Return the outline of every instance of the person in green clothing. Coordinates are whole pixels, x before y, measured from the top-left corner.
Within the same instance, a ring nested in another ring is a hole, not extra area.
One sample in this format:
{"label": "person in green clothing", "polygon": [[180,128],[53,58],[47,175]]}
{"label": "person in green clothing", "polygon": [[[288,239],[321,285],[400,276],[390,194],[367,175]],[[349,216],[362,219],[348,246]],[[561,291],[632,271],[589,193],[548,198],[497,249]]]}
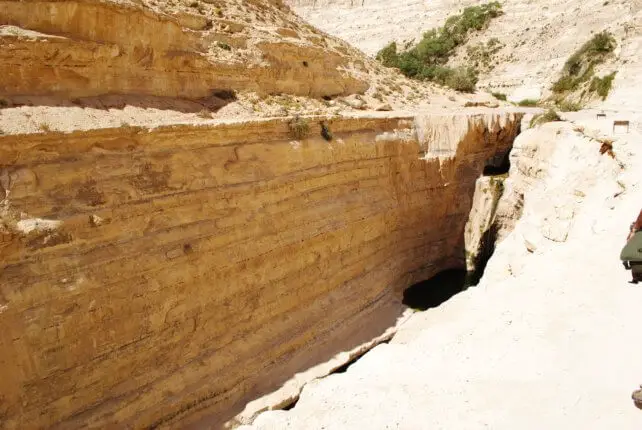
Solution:
{"label": "person in green clothing", "polygon": [[631,224],[631,227],[630,232],[627,238],[627,242],[634,236],[636,232],[641,231],[642,231],[642,209],[636,221],[635,222]]}
{"label": "person in green clothing", "polygon": [[623,261],[625,268],[632,271],[633,283],[637,283],[642,281],[642,209],[635,222],[631,224],[630,232],[627,238],[627,242],[621,254],[621,258]]}

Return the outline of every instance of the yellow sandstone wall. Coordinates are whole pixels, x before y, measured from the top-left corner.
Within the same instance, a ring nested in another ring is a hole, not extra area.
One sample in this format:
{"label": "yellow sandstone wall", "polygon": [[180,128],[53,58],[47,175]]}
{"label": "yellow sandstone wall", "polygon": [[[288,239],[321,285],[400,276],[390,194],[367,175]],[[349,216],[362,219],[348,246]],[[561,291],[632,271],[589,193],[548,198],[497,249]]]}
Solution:
{"label": "yellow sandstone wall", "polygon": [[155,129],[123,128],[83,132],[0,137],[0,328],[0,420],[4,428],[115,428],[218,426],[238,413],[246,402],[275,389],[293,374],[380,334],[401,312],[400,298],[402,289],[445,268],[464,265],[463,235],[476,179],[488,158],[508,150],[519,127],[519,114],[437,115],[418,118],[347,118],[328,121],[335,140],[328,142],[321,138],[318,120],[310,120],[310,136],[302,141],[292,140],[285,119],[202,127],[178,126]]}
{"label": "yellow sandstone wall", "polygon": [[[347,54],[331,48],[319,37],[320,42],[312,42],[290,28],[291,37],[278,36],[276,28],[271,39],[254,35],[252,27],[246,23],[216,18],[208,20],[202,15],[177,14],[173,15],[159,14],[146,7],[125,2],[93,0],[44,0],[34,1],[0,0],[0,24],[21,27],[0,32],[0,96],[38,96],[88,97],[110,94],[128,94],[196,99],[207,98],[221,90],[247,90],[267,94],[284,93],[316,97],[363,93],[370,85],[347,69],[359,68],[357,62]],[[236,49],[225,57],[216,42],[224,42]],[[264,3],[261,7],[268,13],[276,13],[277,9]],[[248,58],[242,57],[237,49],[252,51]]]}

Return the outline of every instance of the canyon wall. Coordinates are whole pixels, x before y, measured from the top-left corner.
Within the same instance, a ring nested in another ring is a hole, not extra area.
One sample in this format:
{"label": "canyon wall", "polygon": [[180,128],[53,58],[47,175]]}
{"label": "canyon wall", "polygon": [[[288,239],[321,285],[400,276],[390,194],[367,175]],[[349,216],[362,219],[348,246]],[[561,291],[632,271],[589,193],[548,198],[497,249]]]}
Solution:
{"label": "canyon wall", "polygon": [[[151,130],[131,127],[83,132],[0,136],[0,325],[0,418],[5,428],[156,427],[175,428],[220,426],[242,410],[246,402],[272,391],[297,372],[369,340],[391,326],[402,311],[401,290],[441,270],[464,265],[464,227],[469,215],[475,182],[488,160],[509,150],[519,129],[521,115],[508,113],[472,113],[401,117],[389,115],[355,118],[308,118],[309,134],[301,140],[294,139],[286,119],[201,126],[169,126]],[[333,135],[331,142],[321,137],[321,119]]]}
{"label": "canyon wall", "polygon": [[249,2],[237,6],[233,1],[223,6],[196,2],[198,9],[181,4],[160,8],[157,2],[142,2],[87,0],[63,1],[48,0],[24,2],[13,0],[2,0],[0,4],[0,70],[3,78],[0,84],[0,96],[58,96],[75,98],[119,94],[206,99],[225,90],[245,90],[268,94],[284,93],[316,97],[365,92],[370,85],[360,76],[365,64],[351,56],[352,51],[345,44],[325,36],[309,26],[301,23],[287,8]]}
{"label": "canyon wall", "polygon": [[[498,202],[494,227],[497,233],[498,246],[489,271],[483,275],[487,284],[522,275],[534,258],[538,258],[556,246],[567,241],[574,230],[597,233],[602,232],[607,221],[603,219],[592,219],[596,213],[608,213],[624,193],[630,193],[637,188],[640,176],[639,171],[621,161],[630,159],[635,139],[624,135],[606,137],[610,131],[607,124],[600,132],[591,116],[579,117],[576,124],[565,122],[551,122],[525,131],[515,140],[513,149],[510,154],[510,174],[504,182],[504,192]],[[588,215],[591,219],[589,226],[584,218]],[[622,230],[626,232],[628,225],[622,225]],[[603,151],[611,145],[611,152]],[[582,206],[585,212],[580,216]],[[573,262],[563,262],[569,266]],[[640,210],[635,208],[630,213]]]}

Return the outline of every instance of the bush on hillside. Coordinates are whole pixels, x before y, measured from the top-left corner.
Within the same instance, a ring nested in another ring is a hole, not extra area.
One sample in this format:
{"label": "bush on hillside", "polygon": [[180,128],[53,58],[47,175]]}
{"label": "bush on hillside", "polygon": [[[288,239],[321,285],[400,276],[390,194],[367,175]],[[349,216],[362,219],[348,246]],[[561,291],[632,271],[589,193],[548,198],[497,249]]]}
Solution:
{"label": "bush on hillside", "polygon": [[291,119],[288,125],[291,138],[298,140],[302,140],[302,139],[306,138],[309,133],[310,128],[306,120],[297,115]]}
{"label": "bush on hillside", "polygon": [[581,110],[582,108],[581,104],[574,102],[565,100],[561,100],[556,103],[557,107],[562,111],[565,112],[575,112]]}
{"label": "bush on hillside", "polygon": [[377,53],[376,59],[380,61],[384,66],[389,67],[397,67],[398,61],[397,47],[396,42],[393,41]]}
{"label": "bush on hillside", "polygon": [[526,99],[519,101],[517,104],[522,107],[537,107],[539,103],[539,100],[531,99]]}
{"label": "bush on hillside", "polygon": [[596,92],[604,101],[607,97],[610,92],[614,78],[615,78],[616,72],[614,72],[602,78],[594,77],[590,85],[589,90],[592,92]]}
{"label": "bush on hillside", "polygon": [[537,125],[555,121],[561,121],[561,118],[557,112],[553,109],[549,109],[548,111],[542,114],[535,115],[530,122],[530,126],[531,128]]}
{"label": "bush on hillside", "polygon": [[560,79],[553,84],[552,90],[556,93],[560,93],[577,90],[581,84],[588,81],[593,74],[595,66],[604,62],[608,55],[616,49],[616,41],[611,33],[605,31],[595,35],[568,59],[565,64]]}
{"label": "bush on hillside", "polygon": [[466,42],[470,32],[483,30],[492,19],[502,14],[501,5],[498,1],[486,4],[465,8],[461,14],[449,17],[443,27],[427,31],[420,42],[416,45],[400,53],[395,42],[391,43],[378,52],[376,58],[388,67],[395,67],[408,77],[417,79],[433,81],[463,91],[473,91],[477,80],[477,71],[471,67],[450,68],[445,65],[458,47]]}
{"label": "bush on hillside", "polygon": [[450,72],[442,83],[445,85],[458,91],[471,93],[475,91],[476,84],[478,81],[478,74],[476,70],[470,67],[459,67],[455,69],[450,69]]}

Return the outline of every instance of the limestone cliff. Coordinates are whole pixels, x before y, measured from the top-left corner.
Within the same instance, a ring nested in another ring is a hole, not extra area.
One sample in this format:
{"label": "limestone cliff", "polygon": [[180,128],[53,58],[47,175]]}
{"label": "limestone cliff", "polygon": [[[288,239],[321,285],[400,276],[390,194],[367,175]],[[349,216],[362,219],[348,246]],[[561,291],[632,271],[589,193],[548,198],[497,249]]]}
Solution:
{"label": "limestone cliff", "polygon": [[475,189],[471,211],[469,219],[466,225],[465,235],[466,253],[466,268],[469,272],[473,272],[479,269],[483,260],[487,260],[490,256],[495,241],[494,230],[496,211],[499,201],[503,193],[503,178],[498,178],[491,176],[483,176],[476,181]]}
{"label": "limestone cliff", "polygon": [[347,43],[310,26],[279,1],[231,0],[38,0],[34,1],[0,0],[0,135],[85,130],[132,125],[146,127],[151,126],[304,115],[339,115],[361,110],[414,112],[472,105],[488,105],[489,95],[460,95],[425,82],[411,81],[395,70],[384,67]]}
{"label": "limestone cliff", "polygon": [[[595,232],[603,232],[603,227],[594,220],[590,226],[583,225],[586,221],[578,217],[579,207],[591,205],[600,210],[605,210],[614,205],[615,200],[639,181],[639,172],[629,169],[618,160],[618,155],[627,151],[625,136],[607,138],[598,133],[585,134],[584,126],[553,122],[526,131],[517,138],[510,156],[511,164],[510,173],[504,184],[505,190],[499,202],[495,221],[499,244],[492,262],[492,268],[485,280],[489,283],[520,275],[529,263],[531,254],[540,255],[560,243],[565,243],[575,229],[580,228]],[[616,145],[612,157],[600,150],[605,142]],[[602,199],[595,198],[597,193]]]}
{"label": "limestone cliff", "polygon": [[301,140],[294,139],[286,119],[198,127],[126,128],[0,137],[1,224],[0,229],[0,414],[5,428],[154,427],[219,426],[239,412],[248,401],[273,390],[297,372],[375,337],[391,324],[401,311],[400,290],[445,268],[464,265],[463,234],[477,177],[488,159],[507,151],[519,129],[520,115],[514,114],[429,115],[421,118],[390,116],[324,119],[333,139],[323,139],[318,118],[308,118],[309,134]]}
{"label": "limestone cliff", "polygon": [[[510,181],[524,193],[523,215],[510,236],[500,243],[479,285],[459,293],[436,308],[414,314],[402,325],[389,343],[377,346],[343,372],[321,379],[306,387],[294,409],[265,412],[242,430],[307,429],[472,429],[515,430],[616,428],[630,430],[639,429],[640,411],[631,404],[631,391],[639,385],[642,350],[639,346],[641,286],[628,284],[632,276],[617,261],[630,224],[639,213],[642,199],[642,150],[639,132],[613,134],[592,115],[578,114],[576,125],[555,122],[524,132],[517,138],[511,160]],[[596,132],[612,141],[617,161],[600,152],[601,143],[590,137]],[[530,254],[520,237],[526,231],[539,234],[538,248]],[[552,230],[569,232],[564,241],[548,239]],[[559,207],[571,209],[570,219]]]}
{"label": "limestone cliff", "polygon": [[3,78],[0,84],[0,96],[33,95],[84,97],[108,94],[130,94],[197,99],[215,96],[225,90],[250,90],[265,94],[283,93],[319,97],[363,92],[370,86],[363,77],[364,63],[350,55],[355,51],[341,42],[326,36],[301,21],[282,5],[268,2],[234,1],[223,4],[196,1],[187,3],[112,0],[34,1],[2,0],[0,4],[0,70]]}

